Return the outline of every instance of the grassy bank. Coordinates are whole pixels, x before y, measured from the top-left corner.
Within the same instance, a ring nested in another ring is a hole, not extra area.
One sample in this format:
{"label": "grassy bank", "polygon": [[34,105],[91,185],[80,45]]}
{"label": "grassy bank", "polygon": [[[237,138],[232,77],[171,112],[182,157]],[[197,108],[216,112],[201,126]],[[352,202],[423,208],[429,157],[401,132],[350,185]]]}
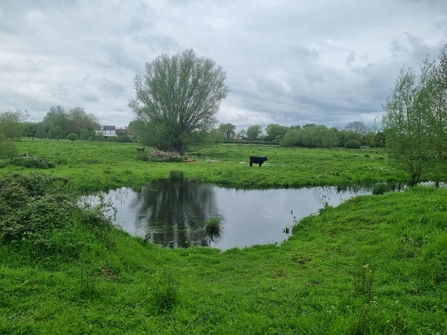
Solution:
{"label": "grassy bank", "polygon": [[[227,144],[198,149],[191,149],[186,157],[194,161],[189,163],[169,162],[154,162],[142,160],[150,149],[143,153],[138,153],[135,144],[121,143],[112,143],[56,141],[33,141],[25,140],[16,143],[20,154],[26,154],[43,158],[54,163],[56,167],[43,172],[50,172],[55,175],[69,178],[80,188],[86,191],[117,188],[123,186],[139,186],[153,179],[166,178],[171,170],[182,170],[186,178],[203,182],[240,187],[297,187],[331,185],[351,185],[355,183],[367,184],[379,181],[405,181],[405,177],[388,164],[386,155],[383,151],[374,149],[362,149],[356,150],[336,149],[283,148],[276,146],[255,146]],[[262,167],[249,165],[249,159],[251,155],[269,157]],[[9,166],[0,170],[0,174],[6,174],[21,168]]]}
{"label": "grassy bank", "polygon": [[[84,229],[92,220],[84,220],[84,214],[69,215],[65,225],[50,225],[43,235],[50,242],[37,244],[46,252],[35,253],[36,244],[27,244],[22,240],[0,246],[0,334],[442,334],[447,333],[447,300],[445,296],[447,267],[447,190],[424,187],[418,187],[404,191],[352,199],[335,208],[327,207],[301,221],[293,229],[294,235],[282,245],[265,245],[242,249],[235,248],[222,253],[211,248],[164,249],[147,243],[116,229],[100,234],[103,230]],[[187,176],[207,181],[236,182],[253,180],[256,186],[299,185],[312,175],[315,184],[341,184],[350,176],[352,181],[399,179],[399,174],[386,165],[386,158],[382,152],[335,150],[293,150],[278,148],[221,146],[189,152],[196,160],[192,163],[160,163],[139,161],[134,146],[109,144],[108,160],[97,153],[105,146],[90,149],[74,142],[50,148],[51,144],[40,143],[34,147],[21,144],[30,155],[41,155],[50,160],[65,159],[67,163],[59,164],[49,173],[60,176],[73,176],[75,186],[82,185],[82,171],[88,171],[88,178],[99,178],[101,186],[113,187],[115,182],[131,185],[158,177],[166,177],[170,170],[183,170]],[[267,155],[270,161],[261,167],[248,167],[248,154]],[[104,223],[98,212],[86,216]],[[5,176],[12,173],[13,167],[7,167],[0,170]],[[130,171],[132,176],[118,172],[122,169]],[[79,246],[76,253],[68,246]],[[77,154],[69,153],[70,144]],[[108,167],[111,172],[102,176]],[[309,172],[302,165],[314,170]]]}

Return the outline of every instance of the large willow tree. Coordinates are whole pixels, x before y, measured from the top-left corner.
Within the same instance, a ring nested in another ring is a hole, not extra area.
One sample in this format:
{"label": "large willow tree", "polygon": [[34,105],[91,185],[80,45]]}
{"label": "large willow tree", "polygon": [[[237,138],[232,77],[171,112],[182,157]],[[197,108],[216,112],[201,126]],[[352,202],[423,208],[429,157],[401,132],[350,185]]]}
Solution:
{"label": "large willow tree", "polygon": [[136,115],[135,123],[139,140],[146,145],[154,146],[160,150],[173,151],[182,154],[188,146],[213,128],[217,121],[215,117],[221,102],[227,95],[229,91],[225,84],[226,74],[223,69],[210,59],[198,57],[193,50],[188,50],[170,57],[165,54],[160,55],[152,63],[146,63],[146,73],[143,79],[137,75],[134,82],[136,93],[136,97],[128,103]]}

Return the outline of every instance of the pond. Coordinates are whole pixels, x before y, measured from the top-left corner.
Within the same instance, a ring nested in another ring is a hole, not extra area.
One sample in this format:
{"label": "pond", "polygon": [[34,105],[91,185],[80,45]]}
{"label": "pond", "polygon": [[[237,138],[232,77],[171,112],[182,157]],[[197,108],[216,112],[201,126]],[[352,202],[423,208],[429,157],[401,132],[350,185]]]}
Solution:
{"label": "pond", "polygon": [[[208,246],[224,250],[236,247],[242,248],[258,244],[281,243],[291,234],[291,227],[302,218],[317,212],[326,205],[335,206],[352,197],[372,193],[364,189],[356,191],[339,191],[334,187],[321,187],[293,189],[242,190],[186,181],[157,180],[138,190],[123,188],[108,192],[105,199],[112,202],[117,211],[116,219],[113,223],[133,235],[141,237],[161,246],[173,248],[185,248],[191,246]],[[219,217],[222,229],[218,235],[210,236],[205,229],[205,221]]]}

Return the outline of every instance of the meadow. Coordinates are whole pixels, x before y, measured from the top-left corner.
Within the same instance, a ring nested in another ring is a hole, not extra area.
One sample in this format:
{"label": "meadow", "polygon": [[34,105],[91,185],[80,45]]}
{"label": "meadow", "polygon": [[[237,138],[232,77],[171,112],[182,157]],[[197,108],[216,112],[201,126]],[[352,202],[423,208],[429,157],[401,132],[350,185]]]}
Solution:
{"label": "meadow", "polygon": [[[282,148],[274,146],[221,145],[189,150],[188,156],[193,162],[157,162],[144,160],[133,144],[54,141],[17,141],[19,153],[42,157],[55,163],[55,168],[37,170],[7,165],[0,170],[2,177],[7,178],[17,171],[33,178],[24,185],[44,185],[61,203],[44,202],[35,207],[46,212],[32,223],[42,228],[38,241],[25,237],[11,241],[0,245],[0,334],[447,334],[447,279],[447,190],[421,186],[402,191],[354,198],[335,208],[327,207],[297,223],[289,240],[280,245],[273,244],[231,249],[224,252],[210,248],[164,249],[107,226],[107,219],[97,211],[82,213],[68,206],[73,191],[91,192],[123,186],[139,186],[157,178],[167,178],[170,171],[183,171],[186,177],[197,181],[243,187],[302,187],[320,185],[342,186],[405,181],[405,175],[393,169],[384,152],[372,148],[363,150]],[[26,197],[25,188],[16,188],[16,182],[7,187],[15,191],[0,199],[0,215],[13,193],[20,205]],[[268,160],[261,168],[248,166],[248,155],[268,156]],[[65,184],[29,174],[37,171],[51,178],[63,177],[71,180]],[[28,208],[4,216],[8,222]],[[16,219],[15,228],[24,229],[22,221]]]}
{"label": "meadow", "polygon": [[[180,162],[155,162],[142,160],[150,149],[143,153],[136,152],[136,144],[128,143],[68,141],[33,141],[26,140],[16,142],[19,154],[24,155],[41,157],[56,164],[55,168],[43,171],[69,178],[73,181],[77,188],[87,192],[112,189],[124,186],[140,186],[154,179],[167,178],[170,170],[181,170],[188,179],[203,182],[244,188],[293,187],[320,186],[327,185],[340,186],[358,184],[368,184],[384,181],[405,181],[405,176],[387,163],[387,156],[382,149],[362,149],[356,150],[332,149],[284,148],[278,146],[222,144],[198,149],[193,148],[184,156],[194,161],[188,163]],[[250,155],[269,157],[262,167],[249,165]],[[14,166],[7,166],[0,170],[0,175],[21,169]],[[24,167],[22,171],[30,171]]]}

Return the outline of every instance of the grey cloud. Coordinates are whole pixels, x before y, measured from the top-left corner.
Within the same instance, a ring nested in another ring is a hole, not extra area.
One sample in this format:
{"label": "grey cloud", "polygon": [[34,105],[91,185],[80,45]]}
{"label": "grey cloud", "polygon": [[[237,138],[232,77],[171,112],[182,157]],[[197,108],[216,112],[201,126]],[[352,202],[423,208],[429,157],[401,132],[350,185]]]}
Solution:
{"label": "grey cloud", "polygon": [[113,81],[103,77],[103,78],[100,79],[99,87],[100,91],[104,94],[105,97],[110,98],[116,98],[124,95],[123,94],[125,89],[122,84]]}
{"label": "grey cloud", "polygon": [[310,123],[344,126],[351,121],[367,121],[382,113],[381,104],[388,95],[400,68],[404,66],[418,67],[426,56],[435,59],[442,45],[447,43],[447,1],[434,1],[429,4],[421,0],[391,2],[379,0],[373,4],[349,0],[340,3],[328,0],[301,2],[289,0],[275,1],[175,1],[139,0],[127,3],[119,1],[57,0],[2,0],[0,4],[0,44],[8,47],[0,49],[0,110],[16,107],[29,110],[33,117],[44,116],[51,106],[60,105],[67,109],[80,105],[89,113],[97,115],[102,122],[126,126],[134,117],[126,103],[134,95],[133,78],[144,73],[144,65],[162,53],[173,54],[192,47],[199,56],[214,59],[227,73],[230,92],[218,115],[223,120],[231,120],[240,126],[256,122],[264,127],[271,122],[287,125]]}
{"label": "grey cloud", "polygon": [[149,49],[155,51],[163,51],[167,53],[178,50],[179,46],[177,42],[171,38],[162,34],[161,35],[149,34],[143,35],[137,35],[132,38],[135,43],[143,45]]}
{"label": "grey cloud", "polygon": [[351,51],[351,52],[347,58],[346,60],[346,64],[347,66],[351,66],[351,65],[355,60],[355,52]]}

